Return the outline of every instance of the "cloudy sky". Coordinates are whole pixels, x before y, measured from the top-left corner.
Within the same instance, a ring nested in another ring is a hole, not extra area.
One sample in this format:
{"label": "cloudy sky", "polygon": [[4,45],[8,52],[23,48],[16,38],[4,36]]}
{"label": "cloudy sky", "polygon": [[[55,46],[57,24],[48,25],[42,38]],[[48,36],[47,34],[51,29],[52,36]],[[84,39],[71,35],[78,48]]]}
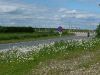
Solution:
{"label": "cloudy sky", "polygon": [[0,25],[5,26],[24,26],[41,27],[56,27],[61,26],[65,28],[77,28],[88,29],[92,29],[96,28],[96,26],[100,21],[100,6],[98,5],[100,2],[100,0],[0,0]]}

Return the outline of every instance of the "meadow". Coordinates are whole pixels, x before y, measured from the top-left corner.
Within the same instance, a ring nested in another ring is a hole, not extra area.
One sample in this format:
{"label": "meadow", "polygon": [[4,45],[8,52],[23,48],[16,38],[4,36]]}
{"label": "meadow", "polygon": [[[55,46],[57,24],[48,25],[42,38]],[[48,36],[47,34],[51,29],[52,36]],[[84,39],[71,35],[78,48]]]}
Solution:
{"label": "meadow", "polygon": [[[59,33],[57,32],[35,32],[31,33],[0,33],[0,43],[12,43],[16,42],[29,41],[35,40],[46,39],[50,38],[59,37]],[[69,33],[65,31],[63,34],[63,36],[68,35],[66,36],[71,35],[73,34],[71,33]]]}
{"label": "meadow", "polygon": [[[25,27],[0,27],[0,43],[9,43],[20,42],[27,41],[36,40],[37,39],[38,40],[43,38],[44,39],[45,38],[46,40],[46,38],[59,37],[59,34],[56,29],[50,28],[39,28]],[[64,36],[65,35],[72,35],[72,33],[69,33],[68,30],[64,30],[62,35]]]}
{"label": "meadow", "polygon": [[[0,75],[99,75],[100,73],[100,39],[98,39],[94,38],[96,39],[84,40],[71,40],[58,42],[44,45],[40,45],[37,47],[34,46],[30,47],[22,48],[24,47],[15,48],[11,50],[2,52],[0,52]],[[26,50],[30,50],[28,51],[26,51]],[[24,53],[24,49],[25,51]]]}

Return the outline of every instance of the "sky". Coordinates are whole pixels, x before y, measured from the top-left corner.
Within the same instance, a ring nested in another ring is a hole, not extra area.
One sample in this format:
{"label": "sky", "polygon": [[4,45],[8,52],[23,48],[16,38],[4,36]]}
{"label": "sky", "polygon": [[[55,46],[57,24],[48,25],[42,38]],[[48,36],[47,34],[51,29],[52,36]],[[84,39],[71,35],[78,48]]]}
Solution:
{"label": "sky", "polygon": [[58,26],[62,26],[64,28],[73,28],[90,29],[95,29],[100,22],[100,8],[99,3],[100,5],[100,0],[0,0],[0,25],[5,26],[23,26],[40,27],[48,27],[57,28]]}

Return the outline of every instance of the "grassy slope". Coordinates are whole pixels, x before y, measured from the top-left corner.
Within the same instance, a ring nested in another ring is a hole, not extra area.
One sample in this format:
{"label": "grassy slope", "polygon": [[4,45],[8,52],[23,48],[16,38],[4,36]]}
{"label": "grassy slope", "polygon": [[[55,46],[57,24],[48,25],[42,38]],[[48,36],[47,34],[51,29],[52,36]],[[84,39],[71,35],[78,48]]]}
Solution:
{"label": "grassy slope", "polygon": [[[8,52],[5,54],[0,53],[0,57],[4,59],[0,59],[0,75],[68,75],[78,75],[77,73],[79,73],[79,75],[82,75],[81,73],[87,73],[83,75],[87,75],[90,70],[91,72],[96,69],[96,72],[95,72],[92,74],[90,73],[89,75],[99,75],[95,73],[100,73],[100,67],[100,49],[100,39],[99,41],[94,41],[92,46],[91,43],[93,42],[82,42],[82,44],[80,45],[76,42],[68,42],[66,43],[62,42],[54,44],[53,46],[45,47],[39,51],[39,53],[34,54],[34,51],[32,54],[32,52],[28,54],[30,59],[31,58],[33,59],[24,60],[26,59],[21,58],[20,57],[16,58],[16,52],[12,53]],[[25,58],[25,56],[28,58],[26,55],[23,54],[24,58]],[[94,66],[95,68],[92,67]],[[5,57],[7,58],[4,58]],[[11,61],[13,62],[10,62]],[[20,61],[22,62],[19,62]]]}

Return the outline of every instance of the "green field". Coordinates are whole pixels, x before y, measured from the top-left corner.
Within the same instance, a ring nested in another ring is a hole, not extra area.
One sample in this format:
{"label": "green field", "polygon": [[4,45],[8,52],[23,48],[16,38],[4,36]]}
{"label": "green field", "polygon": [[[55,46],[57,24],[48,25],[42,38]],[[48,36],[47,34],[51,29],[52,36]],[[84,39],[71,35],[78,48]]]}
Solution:
{"label": "green field", "polygon": [[19,51],[21,49],[30,49],[28,48],[20,48],[13,50],[12,50],[5,52],[1,52],[0,55],[0,75],[99,75],[100,73],[100,39],[91,39],[93,40],[85,41],[65,41],[67,42],[62,41],[58,43],[52,43],[48,45],[42,46],[40,46],[36,48],[34,47],[29,47],[34,51],[30,51],[26,53]]}
{"label": "green field", "polygon": [[[59,37],[59,34],[56,32],[35,32],[31,33],[0,33],[0,43],[8,43],[15,42],[28,41],[39,39],[41,39],[45,38],[46,40],[46,38]],[[69,33],[65,31],[64,33],[63,31],[63,35],[69,35],[72,33]]]}
{"label": "green field", "polygon": [[[4,26],[6,27],[0,26],[0,43],[11,43],[18,42],[29,41],[39,39],[45,38],[44,39],[48,38],[57,37],[59,36],[59,34],[55,28],[39,28],[25,27],[8,27]],[[68,33],[68,30],[63,30],[63,35],[62,33],[63,37],[65,35],[69,35],[72,33]]]}
{"label": "green field", "polygon": [[41,37],[54,36],[55,34],[58,35],[56,33],[52,33],[44,32],[36,32],[32,33],[0,33],[0,40],[15,40],[13,39],[17,40],[15,39],[21,39],[34,38],[34,39],[37,38]]}

